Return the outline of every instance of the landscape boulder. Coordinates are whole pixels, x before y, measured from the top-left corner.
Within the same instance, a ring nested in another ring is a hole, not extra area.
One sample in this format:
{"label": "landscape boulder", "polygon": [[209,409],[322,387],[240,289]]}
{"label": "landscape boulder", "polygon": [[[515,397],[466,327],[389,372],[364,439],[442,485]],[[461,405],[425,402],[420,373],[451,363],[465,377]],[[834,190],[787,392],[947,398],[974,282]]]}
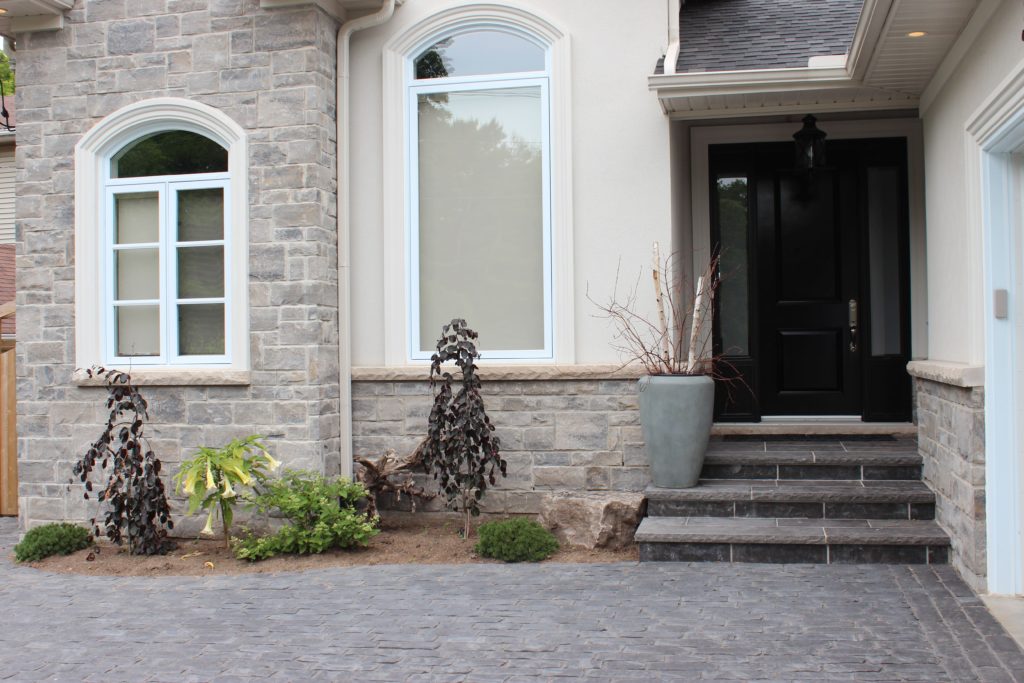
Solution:
{"label": "landscape boulder", "polygon": [[643,517],[646,509],[646,497],[641,493],[602,492],[590,494],[568,493],[554,494],[543,503],[540,516],[540,523],[549,529],[564,545],[589,549],[600,548],[619,549],[633,545],[635,531]]}

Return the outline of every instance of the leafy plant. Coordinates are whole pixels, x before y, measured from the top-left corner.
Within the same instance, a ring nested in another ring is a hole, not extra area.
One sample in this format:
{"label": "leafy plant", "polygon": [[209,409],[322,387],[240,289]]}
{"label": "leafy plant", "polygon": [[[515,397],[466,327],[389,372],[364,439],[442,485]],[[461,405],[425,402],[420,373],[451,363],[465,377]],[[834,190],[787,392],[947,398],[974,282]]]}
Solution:
{"label": "leafy plant", "polygon": [[378,517],[370,517],[359,511],[358,506],[367,496],[367,490],[361,485],[340,477],[328,478],[312,472],[290,469],[278,480],[267,481],[252,499],[253,504],[263,514],[275,511],[288,520],[288,524],[272,535],[261,537],[252,536],[234,541],[235,557],[251,561],[262,560],[280,554],[317,554],[333,548],[347,548],[366,545],[377,532]]}
{"label": "leafy plant", "polygon": [[201,447],[195,457],[182,463],[179,471],[174,479],[177,491],[186,493],[189,497],[189,514],[193,514],[201,508],[209,511],[206,524],[201,533],[212,534],[214,517],[219,513],[223,528],[225,547],[230,549],[230,530],[234,515],[234,507],[239,498],[234,486],[249,486],[265,481],[267,473],[276,470],[279,464],[268,452],[259,435],[253,435],[242,439],[235,439],[222,448]]}
{"label": "leafy plant", "polygon": [[22,540],[14,548],[15,557],[18,562],[31,562],[38,561],[53,555],[68,555],[79,550],[86,548],[92,543],[92,537],[88,530],[70,523],[53,523],[36,527],[28,531]]}
{"label": "leafy plant", "polygon": [[[73,472],[85,486],[84,498],[88,500],[94,488],[91,477],[97,468],[108,477],[106,483],[96,496],[98,505],[105,504],[104,528],[106,537],[113,543],[120,546],[127,540],[130,553],[140,555],[165,554],[176,545],[167,538],[168,530],[174,528],[161,475],[162,463],[154,454],[144,433],[148,405],[129,374],[118,370],[95,367],[86,371],[89,377],[103,377],[108,391],[106,406],[110,411],[106,425],[100,436],[74,466]],[[90,521],[96,536],[100,535],[96,514]]]}
{"label": "leafy plant", "polygon": [[[471,517],[480,515],[479,503],[489,486],[495,485],[497,471],[505,477],[508,463],[500,457],[500,441],[493,433],[495,429],[486,413],[481,392],[481,385],[475,362],[479,355],[475,342],[479,335],[468,327],[465,320],[453,319],[443,330],[431,359],[430,384],[435,396],[428,424],[428,435],[422,449],[424,468],[438,480],[450,508],[463,512],[465,517],[463,535],[468,539],[471,531]],[[450,372],[442,371],[443,364],[452,361],[461,373],[460,388],[454,391],[456,380]]]}
{"label": "leafy plant", "polygon": [[475,551],[482,556],[501,560],[507,562],[520,562],[525,561],[536,562],[549,558],[559,547],[558,542],[552,534],[537,522],[526,518],[514,518],[506,520],[484,523],[478,528],[479,540],[475,547]]}

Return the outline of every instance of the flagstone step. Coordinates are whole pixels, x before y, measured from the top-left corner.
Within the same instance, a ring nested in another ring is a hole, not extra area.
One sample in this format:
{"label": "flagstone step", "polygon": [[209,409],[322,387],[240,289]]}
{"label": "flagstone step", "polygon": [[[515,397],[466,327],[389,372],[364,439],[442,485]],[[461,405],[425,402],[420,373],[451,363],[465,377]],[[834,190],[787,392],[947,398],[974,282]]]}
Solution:
{"label": "flagstone step", "polygon": [[815,519],[887,519],[926,520],[935,519],[935,497],[931,490],[921,481],[882,480],[878,481],[779,480],[724,480],[702,479],[697,487],[685,489],[667,489],[647,487],[648,515],[652,517],[810,518]]}
{"label": "flagstone step", "polygon": [[776,518],[666,517],[647,517],[636,532],[641,561],[701,561],[799,563],[879,563],[924,564],[946,563],[948,559],[949,537],[934,521],[854,519],[840,520],[824,520]]}
{"label": "flagstone step", "polygon": [[715,449],[708,451],[701,476],[706,479],[859,480],[871,481],[888,480],[920,480],[922,471],[922,457],[916,450],[907,452],[874,450],[854,451],[726,451]]}

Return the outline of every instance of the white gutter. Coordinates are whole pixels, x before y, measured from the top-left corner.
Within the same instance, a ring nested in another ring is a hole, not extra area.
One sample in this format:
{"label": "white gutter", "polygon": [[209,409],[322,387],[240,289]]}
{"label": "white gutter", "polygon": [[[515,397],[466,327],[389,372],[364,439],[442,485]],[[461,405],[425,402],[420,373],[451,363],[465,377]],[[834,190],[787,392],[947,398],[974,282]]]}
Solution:
{"label": "white gutter", "polygon": [[338,279],[339,361],[340,475],[352,477],[352,453],[351,344],[351,272],[350,267],[351,229],[350,187],[351,167],[350,140],[351,136],[350,115],[350,63],[349,58],[351,37],[355,32],[384,24],[394,15],[397,0],[385,0],[378,12],[343,23],[339,30],[337,42],[337,107],[338,211]]}

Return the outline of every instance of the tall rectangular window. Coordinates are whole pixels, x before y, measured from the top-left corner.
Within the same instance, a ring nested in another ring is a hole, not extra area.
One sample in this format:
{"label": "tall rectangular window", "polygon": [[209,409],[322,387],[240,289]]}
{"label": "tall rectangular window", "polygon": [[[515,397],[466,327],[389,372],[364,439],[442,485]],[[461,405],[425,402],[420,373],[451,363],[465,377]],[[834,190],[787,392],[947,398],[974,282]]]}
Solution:
{"label": "tall rectangular window", "polygon": [[[544,52],[519,37],[464,34],[438,42],[415,62],[415,78],[410,87],[410,354],[413,359],[429,358],[444,324],[461,317],[480,333],[480,348],[491,358],[549,358],[553,356],[548,75],[529,72],[545,68]],[[502,63],[483,68],[491,62],[469,59],[473,51],[483,49],[495,40],[508,42]],[[522,72],[495,74],[495,69],[512,69],[517,59],[523,63]]]}

